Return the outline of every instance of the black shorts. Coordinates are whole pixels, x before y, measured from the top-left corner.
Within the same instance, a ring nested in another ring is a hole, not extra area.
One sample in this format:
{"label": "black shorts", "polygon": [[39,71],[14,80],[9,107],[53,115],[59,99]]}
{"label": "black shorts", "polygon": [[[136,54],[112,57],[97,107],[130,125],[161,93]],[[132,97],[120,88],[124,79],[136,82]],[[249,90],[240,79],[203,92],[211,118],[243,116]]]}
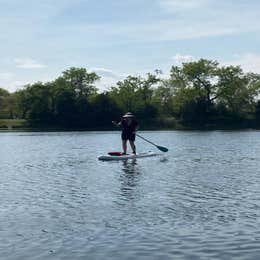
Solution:
{"label": "black shorts", "polygon": [[135,134],[134,134],[131,132],[123,131],[121,135],[122,140],[124,140],[135,141]]}

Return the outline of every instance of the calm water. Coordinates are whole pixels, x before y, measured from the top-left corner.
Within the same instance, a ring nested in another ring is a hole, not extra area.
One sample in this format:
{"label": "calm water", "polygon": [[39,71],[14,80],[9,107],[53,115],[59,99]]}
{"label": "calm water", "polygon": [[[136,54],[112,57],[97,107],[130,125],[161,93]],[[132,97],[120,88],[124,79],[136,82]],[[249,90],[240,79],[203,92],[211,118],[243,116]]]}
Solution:
{"label": "calm water", "polygon": [[[142,132],[143,136],[171,149],[165,157],[148,158],[123,162],[98,162],[96,156],[120,149],[119,132],[19,133],[0,133],[0,259],[69,259],[182,259],[260,259],[260,132],[255,131],[235,132],[217,132]],[[157,150],[139,139],[137,143],[139,151]]]}

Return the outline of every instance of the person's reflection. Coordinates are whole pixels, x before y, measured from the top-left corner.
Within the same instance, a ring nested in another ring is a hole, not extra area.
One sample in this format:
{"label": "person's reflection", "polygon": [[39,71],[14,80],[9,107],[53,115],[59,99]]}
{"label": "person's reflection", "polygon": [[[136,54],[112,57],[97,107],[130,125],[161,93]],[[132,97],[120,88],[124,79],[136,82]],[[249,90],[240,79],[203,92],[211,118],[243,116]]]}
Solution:
{"label": "person's reflection", "polygon": [[138,169],[138,165],[136,160],[134,159],[132,160],[124,161],[122,165],[122,173],[120,176],[121,186],[120,190],[122,191],[120,193],[121,199],[129,201],[129,200],[136,199],[137,197],[137,195],[135,191],[139,181],[140,175],[140,173]]}

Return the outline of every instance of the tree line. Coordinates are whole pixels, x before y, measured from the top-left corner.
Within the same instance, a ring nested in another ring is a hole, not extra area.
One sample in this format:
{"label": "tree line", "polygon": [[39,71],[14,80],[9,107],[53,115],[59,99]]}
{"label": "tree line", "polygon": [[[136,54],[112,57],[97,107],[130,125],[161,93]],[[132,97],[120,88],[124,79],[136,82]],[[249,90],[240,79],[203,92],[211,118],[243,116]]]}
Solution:
{"label": "tree line", "polygon": [[193,128],[260,127],[260,75],[255,73],[245,73],[240,66],[222,66],[216,61],[201,59],[197,61],[184,63],[180,66],[172,66],[168,79],[162,79],[160,70],[148,74],[144,77],[136,76],[129,76],[113,85],[107,90],[100,93],[95,84],[101,78],[95,72],[91,72],[84,68],[70,68],[62,73],[56,80],[45,83],[38,82],[24,86],[24,88],[13,93],[0,88],[0,118],[13,118],[26,119],[30,126],[71,128],[98,129],[111,128],[111,121],[119,118],[126,112],[130,111],[134,113],[146,128],[173,128],[180,127]]}

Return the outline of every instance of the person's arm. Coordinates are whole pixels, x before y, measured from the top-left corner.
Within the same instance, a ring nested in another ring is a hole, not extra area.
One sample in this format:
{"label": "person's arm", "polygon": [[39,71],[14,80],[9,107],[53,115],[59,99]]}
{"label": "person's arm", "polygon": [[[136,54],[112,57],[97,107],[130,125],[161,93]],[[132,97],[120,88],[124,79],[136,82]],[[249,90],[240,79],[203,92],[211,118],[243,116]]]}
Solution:
{"label": "person's arm", "polygon": [[138,122],[136,122],[135,127],[133,133],[133,134],[137,134],[136,133],[139,129],[140,126]]}
{"label": "person's arm", "polygon": [[117,127],[121,126],[122,124],[122,122],[121,121],[117,123],[116,121],[112,121],[112,124],[116,126]]}

